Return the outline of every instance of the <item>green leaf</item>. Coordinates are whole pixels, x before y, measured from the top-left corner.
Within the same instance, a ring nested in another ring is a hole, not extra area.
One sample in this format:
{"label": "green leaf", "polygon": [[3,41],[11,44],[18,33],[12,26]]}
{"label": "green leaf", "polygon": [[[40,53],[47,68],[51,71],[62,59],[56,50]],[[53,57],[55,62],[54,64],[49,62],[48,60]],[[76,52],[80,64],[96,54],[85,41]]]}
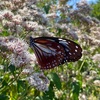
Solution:
{"label": "green leaf", "polygon": [[9,100],[8,96],[4,95],[5,94],[0,94],[0,100]]}
{"label": "green leaf", "polygon": [[25,81],[23,80],[18,80],[17,83],[17,88],[18,92],[21,91],[21,92],[25,90],[25,88],[26,90],[28,86],[27,85]]}
{"label": "green leaf", "polygon": [[75,81],[75,82],[72,83],[73,93],[79,94],[80,89],[81,87],[80,88],[80,83]]}
{"label": "green leaf", "polygon": [[15,70],[15,66],[14,65],[10,65],[9,68],[10,70],[13,74],[14,75]]}
{"label": "green leaf", "polygon": [[43,100],[53,100],[54,96],[55,97],[53,88],[54,84],[53,82],[50,82],[49,90],[44,92],[44,93],[42,97]]}
{"label": "green leaf", "polygon": [[78,97],[81,90],[81,86],[80,82],[75,81],[75,82],[72,83],[72,88],[73,96],[74,100],[78,100]]}
{"label": "green leaf", "polygon": [[46,4],[48,5],[44,5],[44,7],[43,7],[45,12],[47,13],[45,14],[48,14],[50,9],[50,4]]}
{"label": "green leaf", "polygon": [[9,34],[5,28],[2,33],[0,33],[2,36],[9,36]]}
{"label": "green leaf", "polygon": [[50,81],[52,81],[55,85],[58,90],[62,89],[61,88],[61,82],[59,76],[55,73],[51,73],[47,75],[49,77]]}

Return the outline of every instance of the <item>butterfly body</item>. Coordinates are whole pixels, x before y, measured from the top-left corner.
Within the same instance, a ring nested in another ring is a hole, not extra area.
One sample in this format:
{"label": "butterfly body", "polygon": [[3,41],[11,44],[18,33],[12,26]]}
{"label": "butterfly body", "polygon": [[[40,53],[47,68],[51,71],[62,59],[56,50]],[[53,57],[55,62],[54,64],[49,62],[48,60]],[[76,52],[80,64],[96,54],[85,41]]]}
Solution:
{"label": "butterfly body", "polygon": [[60,65],[61,64],[65,63],[66,62],[76,61],[80,59],[82,55],[82,50],[80,46],[74,42],[70,40],[66,39],[62,39],[54,37],[42,37],[34,38],[30,37],[30,45],[32,49],[33,49],[36,56],[36,57],[41,69],[50,69]]}

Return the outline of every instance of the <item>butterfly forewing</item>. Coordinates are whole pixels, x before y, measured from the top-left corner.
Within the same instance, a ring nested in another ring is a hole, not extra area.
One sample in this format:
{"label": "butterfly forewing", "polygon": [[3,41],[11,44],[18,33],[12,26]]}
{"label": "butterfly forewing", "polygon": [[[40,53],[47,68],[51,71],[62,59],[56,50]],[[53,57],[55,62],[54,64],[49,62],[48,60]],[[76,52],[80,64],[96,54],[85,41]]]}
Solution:
{"label": "butterfly forewing", "polygon": [[56,66],[60,65],[63,60],[64,56],[65,56],[65,52],[64,48],[60,45],[58,45],[60,44],[56,42],[47,38],[48,39],[40,38],[34,38],[36,39],[30,38],[31,40],[30,44],[31,46],[34,50],[35,54],[37,58],[37,60],[39,64],[41,69],[50,69],[55,67]]}
{"label": "butterfly forewing", "polygon": [[76,43],[70,40],[66,39],[62,40],[59,40],[59,43],[64,47],[66,55],[65,59],[67,62],[71,62],[72,60],[72,62],[76,61],[80,59],[82,55],[82,50],[80,46]]}

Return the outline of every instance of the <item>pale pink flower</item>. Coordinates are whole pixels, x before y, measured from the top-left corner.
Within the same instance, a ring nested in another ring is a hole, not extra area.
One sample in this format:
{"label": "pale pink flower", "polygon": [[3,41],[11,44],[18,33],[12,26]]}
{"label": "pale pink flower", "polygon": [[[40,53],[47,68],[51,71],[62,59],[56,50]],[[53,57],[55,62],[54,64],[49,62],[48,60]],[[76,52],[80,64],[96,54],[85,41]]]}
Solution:
{"label": "pale pink flower", "polygon": [[92,58],[94,62],[100,62],[100,54],[95,54]]}
{"label": "pale pink flower", "polygon": [[53,13],[45,15],[49,18],[54,18],[52,19],[57,18],[59,17],[56,13]]}
{"label": "pale pink flower", "polygon": [[30,64],[26,65],[22,72],[22,74],[29,74],[29,75],[33,73],[34,71],[33,67],[35,66],[34,62],[33,64]]}
{"label": "pale pink flower", "polygon": [[[33,56],[27,51],[25,52],[24,52],[18,55],[17,54],[13,54],[9,56],[10,60],[10,63],[16,66],[17,67],[25,66],[31,63],[33,63],[34,64],[36,60],[37,59]],[[31,57],[31,58],[30,59],[30,57]]]}
{"label": "pale pink flower", "polygon": [[28,44],[26,43],[22,40],[18,38],[14,38],[16,39],[13,39],[7,42],[6,44],[9,50],[10,50],[14,53],[18,54],[19,55],[23,53],[25,50],[26,52],[28,48]]}
{"label": "pale pink flower", "polygon": [[73,25],[68,24],[70,25],[64,24],[57,24],[59,23],[55,24],[55,27],[58,28],[63,29],[61,30],[65,33],[64,34],[70,35],[68,36],[74,37],[72,38],[77,40],[78,39],[78,35],[76,34],[78,30],[79,29],[74,30],[76,29],[71,26]]}
{"label": "pale pink flower", "polygon": [[29,31],[34,30],[38,29],[38,23],[36,22],[29,21],[25,23],[23,23],[23,27],[24,26],[26,30],[31,30]]}
{"label": "pale pink flower", "polygon": [[36,89],[40,90],[41,91],[48,91],[48,89],[49,83],[50,83],[48,78],[42,73],[35,73],[26,79],[29,81],[30,85],[36,87]]}
{"label": "pale pink flower", "polygon": [[4,10],[2,13],[3,17],[6,19],[11,20],[14,15],[10,10]]}
{"label": "pale pink flower", "polygon": [[17,67],[23,66],[29,64],[35,63],[35,59],[36,59],[34,55],[29,53],[28,50],[28,45],[29,44],[25,43],[25,41],[18,38],[11,37],[9,38],[2,38],[1,41],[0,45],[1,43],[1,45],[6,47],[8,50],[12,52],[12,54],[8,56],[10,60],[10,63],[16,66]]}
{"label": "pale pink flower", "polygon": [[0,12],[0,21],[1,21],[4,19],[4,15],[3,17],[2,12]]}
{"label": "pale pink flower", "polygon": [[14,5],[15,4],[18,4],[22,2],[22,0],[13,0]]}
{"label": "pale pink flower", "polygon": [[80,93],[79,96],[79,100],[87,100],[87,96],[83,93]]}
{"label": "pale pink flower", "polygon": [[95,86],[100,86],[100,80],[96,80],[93,82]]}
{"label": "pale pink flower", "polygon": [[15,25],[13,22],[5,20],[4,21],[3,19],[2,24],[4,27],[13,28]]}
{"label": "pale pink flower", "polygon": [[7,45],[9,50],[10,50],[14,53],[10,56],[11,65],[12,64],[19,67],[23,65],[26,65],[32,62],[34,63],[35,61],[35,57],[31,55],[33,54],[31,54],[27,51],[28,47],[28,45],[22,40],[18,40],[20,39],[13,41],[8,43]]}
{"label": "pale pink flower", "polygon": [[16,24],[18,25],[22,23],[22,17],[19,15],[15,15],[14,17],[13,15],[12,21]]}

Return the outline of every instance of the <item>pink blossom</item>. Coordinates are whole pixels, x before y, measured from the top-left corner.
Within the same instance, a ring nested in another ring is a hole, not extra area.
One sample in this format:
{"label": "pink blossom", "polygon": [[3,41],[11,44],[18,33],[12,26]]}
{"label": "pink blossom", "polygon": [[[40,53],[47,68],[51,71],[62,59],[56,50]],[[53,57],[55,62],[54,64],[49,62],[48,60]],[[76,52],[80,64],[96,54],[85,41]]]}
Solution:
{"label": "pink blossom", "polygon": [[23,66],[29,64],[35,63],[36,58],[35,57],[34,55],[29,53],[28,49],[28,45],[29,44],[25,43],[25,41],[18,38],[11,37],[9,38],[2,38],[1,45],[7,47],[8,50],[12,52],[12,54],[8,56],[10,60],[10,63],[16,66],[17,67]]}
{"label": "pink blossom", "polygon": [[22,17],[19,15],[15,15],[14,17],[13,15],[12,21],[16,24],[18,25],[22,23]]}
{"label": "pink blossom", "polygon": [[49,81],[47,77],[42,73],[35,73],[26,79],[29,81],[30,85],[36,87],[38,90],[43,91],[48,91],[48,87],[50,82]]}
{"label": "pink blossom", "polygon": [[2,13],[3,17],[6,19],[7,19],[11,20],[14,15],[10,10],[4,10]]}

